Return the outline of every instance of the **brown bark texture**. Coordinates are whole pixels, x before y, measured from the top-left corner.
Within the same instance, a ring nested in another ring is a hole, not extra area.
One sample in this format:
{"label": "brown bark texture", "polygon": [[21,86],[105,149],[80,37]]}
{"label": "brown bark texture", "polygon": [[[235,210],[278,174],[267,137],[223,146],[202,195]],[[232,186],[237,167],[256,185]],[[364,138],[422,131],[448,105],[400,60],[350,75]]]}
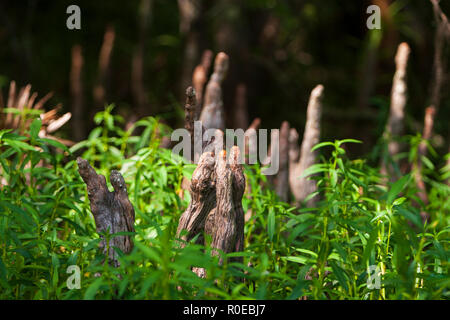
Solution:
{"label": "brown bark texture", "polygon": [[[244,242],[244,214],[242,206],[242,199],[245,188],[245,178],[242,167],[239,161],[239,148],[235,146],[231,148],[229,158],[224,150],[218,153],[210,152],[203,153],[193,174],[190,187],[191,201],[187,209],[180,217],[177,232],[177,237],[182,240],[189,241],[203,231],[212,237],[212,246],[215,250],[213,254],[217,254],[217,249],[226,253],[243,251]],[[203,270],[199,270],[198,275],[203,276]],[[200,241],[204,238],[199,237]]]}
{"label": "brown bark texture", "polygon": [[119,266],[119,253],[113,248],[116,247],[125,254],[131,252],[133,245],[132,235],[125,235],[113,236],[108,243],[102,234],[106,232],[113,234],[120,232],[134,232],[135,213],[132,205],[129,200],[125,181],[121,174],[116,170],[112,170],[110,176],[110,181],[115,191],[110,192],[107,186],[105,176],[97,174],[87,161],[79,157],[77,161],[79,173],[87,187],[91,210],[95,220],[96,230],[102,239],[100,243],[100,248],[108,259],[109,263],[114,266]]}

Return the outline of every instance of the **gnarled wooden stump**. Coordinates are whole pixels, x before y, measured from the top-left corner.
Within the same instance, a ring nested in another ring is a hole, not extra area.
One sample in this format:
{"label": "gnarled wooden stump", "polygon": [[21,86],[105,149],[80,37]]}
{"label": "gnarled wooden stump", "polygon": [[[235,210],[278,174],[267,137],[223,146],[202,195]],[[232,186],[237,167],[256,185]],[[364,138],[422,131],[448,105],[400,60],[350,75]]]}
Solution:
{"label": "gnarled wooden stump", "polygon": [[[233,146],[227,161],[226,151],[221,151],[216,158],[214,152],[206,152],[202,154],[198,165],[193,174],[191,184],[191,201],[187,209],[180,218],[176,236],[187,242],[203,231],[212,237],[212,247],[226,253],[242,251],[244,246],[244,214],[242,206],[242,199],[245,188],[245,177],[239,159],[239,147]],[[193,268],[199,276],[204,277],[206,272],[201,268]],[[182,235],[183,230],[187,230],[187,234]],[[213,254],[217,254],[216,250]]]}
{"label": "gnarled wooden stump", "polygon": [[117,252],[113,249],[116,247],[124,253],[130,253],[133,247],[133,241],[130,235],[113,236],[110,240],[108,245],[105,238],[101,234],[107,231],[111,234],[122,232],[134,232],[135,213],[132,205],[128,198],[126,185],[123,177],[118,171],[112,170],[110,176],[110,181],[115,191],[110,192],[107,186],[105,176],[97,174],[87,161],[79,157],[77,160],[80,174],[87,187],[91,210],[94,217],[97,231],[103,240],[100,243],[100,248],[109,258],[109,263],[117,267],[119,265]]}
{"label": "gnarled wooden stump", "polygon": [[181,240],[189,241],[204,229],[205,222],[207,215],[216,207],[214,167],[215,163],[214,154],[211,152],[204,152],[200,158],[198,165],[193,174],[190,185],[191,201],[186,211],[180,216],[177,232],[177,236],[180,237],[182,229],[188,231],[187,235],[182,235]]}

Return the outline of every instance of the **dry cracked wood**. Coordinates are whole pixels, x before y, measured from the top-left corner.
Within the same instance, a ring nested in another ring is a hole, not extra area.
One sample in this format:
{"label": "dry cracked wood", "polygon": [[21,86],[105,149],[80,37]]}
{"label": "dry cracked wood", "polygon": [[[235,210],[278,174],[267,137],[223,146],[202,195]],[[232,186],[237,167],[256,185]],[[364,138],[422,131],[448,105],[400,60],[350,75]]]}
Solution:
{"label": "dry cracked wood", "polygon": [[[239,147],[233,146],[230,152],[229,158],[226,157],[226,151],[221,151],[216,158],[214,152],[206,152],[202,154],[198,165],[193,174],[191,184],[191,201],[187,209],[180,218],[177,233],[177,237],[187,242],[203,231],[212,237],[212,247],[226,253],[243,251],[244,242],[244,214],[242,204],[242,199],[245,188],[245,178],[242,167],[239,161]],[[196,267],[195,272],[200,276],[204,276],[204,270]]]}
{"label": "dry cracked wood", "polygon": [[[299,149],[298,142],[298,134],[295,129],[291,129],[289,133],[289,182],[291,190],[298,204],[305,200],[308,195],[317,190],[316,182],[305,177],[301,177],[304,171],[316,162],[317,155],[316,151],[311,151],[312,147],[318,143],[320,138],[320,123],[322,111],[322,102],[324,86],[318,85],[312,90],[307,110],[307,118],[301,149]],[[308,201],[308,206],[313,206],[317,199],[317,195]]]}
{"label": "dry cracked wood", "polygon": [[205,232],[212,237],[212,247],[227,252],[239,252],[243,250],[244,234],[244,214],[242,206],[242,199],[245,188],[245,177],[243,173],[242,167],[239,163],[239,147],[233,147],[230,152],[229,160],[226,159],[226,152],[222,151],[218,156],[216,160],[215,171],[216,181],[215,185],[216,189],[216,207],[207,218],[205,225]]}
{"label": "dry cracked wood", "polygon": [[133,245],[133,241],[130,235],[121,235],[112,237],[107,246],[105,238],[101,234],[107,231],[111,234],[122,232],[134,232],[135,213],[132,205],[128,198],[126,185],[123,177],[118,171],[112,170],[110,176],[110,181],[115,191],[110,192],[107,186],[105,176],[97,174],[87,161],[81,158],[77,158],[78,169],[81,176],[87,187],[91,210],[95,220],[96,228],[97,232],[103,240],[100,243],[100,248],[104,254],[109,256],[109,263],[115,266],[119,266],[118,255],[114,247],[119,249],[125,254],[131,252]]}
{"label": "dry cracked wood", "polygon": [[[206,218],[210,211],[216,206],[215,187],[215,174],[214,169],[215,163],[214,154],[211,152],[206,152],[201,155],[198,165],[192,176],[190,186],[191,200],[189,205],[185,212],[180,216],[177,232],[177,236],[186,241],[189,241],[204,229]],[[187,234],[181,235],[183,230],[188,230]]]}

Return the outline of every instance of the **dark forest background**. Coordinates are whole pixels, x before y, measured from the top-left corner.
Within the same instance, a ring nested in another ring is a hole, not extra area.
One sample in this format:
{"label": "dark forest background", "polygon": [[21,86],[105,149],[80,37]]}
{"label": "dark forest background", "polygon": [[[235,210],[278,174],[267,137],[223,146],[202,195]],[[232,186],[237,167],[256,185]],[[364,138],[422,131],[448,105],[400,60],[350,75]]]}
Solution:
{"label": "dark forest background", "polygon": [[[424,110],[429,105],[433,64],[435,27],[432,5],[428,0],[348,0],[344,1],[328,0],[256,0],[240,1],[234,0],[198,1],[192,16],[180,13],[180,3],[173,0],[107,1],[53,1],[33,0],[9,1],[1,0],[0,5],[0,87],[5,97],[11,80],[15,80],[19,87],[30,83],[40,97],[53,90],[54,95],[47,105],[52,106],[62,102],[62,111],[69,112],[73,107],[70,78],[73,47],[79,45],[83,56],[82,79],[83,113],[69,122],[60,132],[60,136],[74,140],[85,137],[94,126],[93,115],[105,107],[94,100],[94,89],[99,80],[99,57],[106,30],[114,30],[115,35],[110,62],[106,70],[104,103],[114,103],[118,112],[130,120],[149,115],[157,116],[174,128],[183,126],[184,89],[189,85],[193,70],[200,61],[203,51],[209,48],[215,54],[223,50],[230,56],[230,68],[224,84],[224,102],[228,128],[233,128],[260,116],[263,128],[278,128],[285,119],[302,134],[310,91],[318,84],[323,84],[325,88],[322,140],[353,138],[363,140],[364,144],[352,146],[351,152],[356,155],[369,152],[382,135],[389,110],[390,93],[395,66],[394,59],[398,44],[404,41],[411,46],[411,55],[408,67],[408,100],[406,110],[406,133],[422,132]],[[450,108],[447,80],[443,86],[441,103],[434,127],[433,146],[442,154],[448,151]],[[71,3],[81,7],[81,30],[67,30],[66,25],[66,9]],[[380,5],[382,17],[382,30],[368,30],[366,8],[372,4]],[[246,86],[247,119],[235,119],[236,87]],[[444,0],[439,4],[446,15],[450,14],[450,1]],[[143,86],[144,97],[140,97],[136,89],[140,82]],[[135,59],[142,52],[142,68]],[[449,64],[447,47],[444,61]],[[133,72],[133,59],[137,69]]]}

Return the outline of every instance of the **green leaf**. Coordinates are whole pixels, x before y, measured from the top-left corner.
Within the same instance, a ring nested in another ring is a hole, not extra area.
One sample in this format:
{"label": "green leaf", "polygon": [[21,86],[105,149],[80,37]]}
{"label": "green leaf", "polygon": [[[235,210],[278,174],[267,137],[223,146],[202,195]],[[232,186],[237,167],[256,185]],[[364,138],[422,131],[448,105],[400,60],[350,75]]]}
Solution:
{"label": "green leaf", "polygon": [[12,131],[12,129],[4,129],[0,130],[0,140],[2,140],[4,135],[5,135]]}
{"label": "green leaf", "polygon": [[35,139],[39,138],[38,137],[39,132],[42,124],[42,121],[39,119],[34,119],[30,126],[30,136]]}
{"label": "green leaf", "polygon": [[408,183],[410,179],[410,175],[409,174],[404,176],[395,182],[391,187],[387,194],[387,203],[391,205],[394,200],[400,193]]}
{"label": "green leaf", "polygon": [[55,286],[55,289],[58,285],[59,277],[58,270],[59,268],[57,267],[53,269],[52,284],[54,288]]}
{"label": "green leaf", "polygon": [[405,202],[406,200],[406,198],[405,197],[401,197],[397,199],[393,202],[394,207],[395,206],[398,206]]}
{"label": "green leaf", "polygon": [[336,251],[340,257],[342,262],[346,260],[348,255],[344,248],[336,241],[333,241],[331,244],[332,246]]}
{"label": "green leaf", "polygon": [[85,300],[92,300],[94,299],[97,292],[102,284],[102,278],[98,278],[92,283],[86,291],[84,297]]}
{"label": "green leaf", "polygon": [[145,256],[146,256],[150,259],[156,262],[161,262],[161,258],[159,253],[155,250],[154,249],[144,245],[139,242],[136,242],[135,245],[139,250],[143,252]]}
{"label": "green leaf", "polygon": [[292,292],[288,298],[286,299],[289,300],[293,300],[297,299],[301,296],[303,295],[304,288],[308,286],[306,285],[309,285],[309,281],[299,278],[296,286],[292,291]]}
{"label": "green leaf", "polygon": [[65,151],[69,151],[69,149],[63,144],[58,141],[46,138],[40,138],[39,140],[57,148],[61,149]]}
{"label": "green leaf", "polygon": [[273,208],[271,208],[269,209],[268,222],[267,226],[268,230],[269,240],[272,241],[275,231],[275,213]]}
{"label": "green leaf", "polygon": [[318,256],[317,253],[314,252],[306,249],[299,248],[295,248],[296,251],[308,254],[315,258],[319,257]]}
{"label": "green leaf", "polygon": [[317,149],[321,148],[325,146],[334,146],[334,143],[330,142],[324,142],[320,143],[314,146],[311,150],[312,151],[316,150]]}
{"label": "green leaf", "polygon": [[136,232],[120,231],[121,232],[117,232],[109,235],[111,236],[109,237],[113,238],[119,236],[132,236],[136,235]]}
{"label": "green leaf", "polygon": [[286,257],[282,257],[283,260],[285,260],[301,264],[305,264],[308,263],[313,262],[312,259],[304,256],[290,256]]}
{"label": "green leaf", "polygon": [[343,288],[347,291],[349,291],[347,281],[348,283],[348,278],[343,269],[338,266],[336,262],[329,260],[329,262],[336,277],[339,282]]}
{"label": "green leaf", "polygon": [[364,266],[367,262],[368,261],[372,251],[374,249],[375,243],[377,239],[378,233],[378,229],[376,226],[371,232],[367,241],[367,243],[364,249],[362,261]]}
{"label": "green leaf", "polygon": [[339,146],[343,144],[344,143],[363,143],[362,141],[354,139],[345,139],[337,141],[338,145]]}
{"label": "green leaf", "polygon": [[327,165],[323,164],[315,164],[309,167],[305,170],[303,172],[299,177],[300,178],[304,178],[317,173],[327,171],[328,169]]}
{"label": "green leaf", "polygon": [[57,254],[53,253],[51,253],[52,261],[52,265],[54,268],[58,268],[60,266],[60,262],[58,257]]}
{"label": "green leaf", "polygon": [[428,169],[433,170],[435,169],[435,166],[433,164],[427,157],[423,156],[421,158],[422,161]]}
{"label": "green leaf", "polygon": [[311,223],[301,223],[297,225],[292,232],[290,232],[287,242],[288,242],[288,244],[292,243],[293,239],[294,240],[306,230],[310,227]]}
{"label": "green leaf", "polygon": [[31,265],[27,265],[22,268],[25,269],[33,269],[40,270],[49,271],[49,269],[50,268],[46,267],[40,265],[32,264]]}
{"label": "green leaf", "polygon": [[16,140],[6,139],[7,138],[3,139],[3,140],[6,145],[9,145],[14,148],[20,150],[24,150],[35,151],[34,147],[24,142]]}
{"label": "green leaf", "polygon": [[349,172],[346,172],[346,175],[357,185],[362,187],[366,189],[368,188],[367,185],[355,176]]}
{"label": "green leaf", "polygon": [[86,147],[90,145],[90,141],[86,140],[82,141],[72,146],[69,150],[69,152],[73,153],[77,151],[82,148]]}
{"label": "green leaf", "polygon": [[447,257],[448,255],[446,251],[441,244],[441,243],[436,240],[433,240],[433,243],[435,247],[436,248],[441,260],[443,261],[447,261],[448,258]]}
{"label": "green leaf", "polygon": [[3,262],[1,256],[0,258],[0,280],[5,283],[7,283],[7,271],[6,267]]}
{"label": "green leaf", "polygon": [[167,170],[165,166],[164,166],[160,168],[159,172],[162,178],[162,182],[165,187],[167,185],[168,177]]}
{"label": "green leaf", "polygon": [[338,181],[338,175],[337,171],[331,168],[330,167],[329,171],[331,187],[335,187]]}

